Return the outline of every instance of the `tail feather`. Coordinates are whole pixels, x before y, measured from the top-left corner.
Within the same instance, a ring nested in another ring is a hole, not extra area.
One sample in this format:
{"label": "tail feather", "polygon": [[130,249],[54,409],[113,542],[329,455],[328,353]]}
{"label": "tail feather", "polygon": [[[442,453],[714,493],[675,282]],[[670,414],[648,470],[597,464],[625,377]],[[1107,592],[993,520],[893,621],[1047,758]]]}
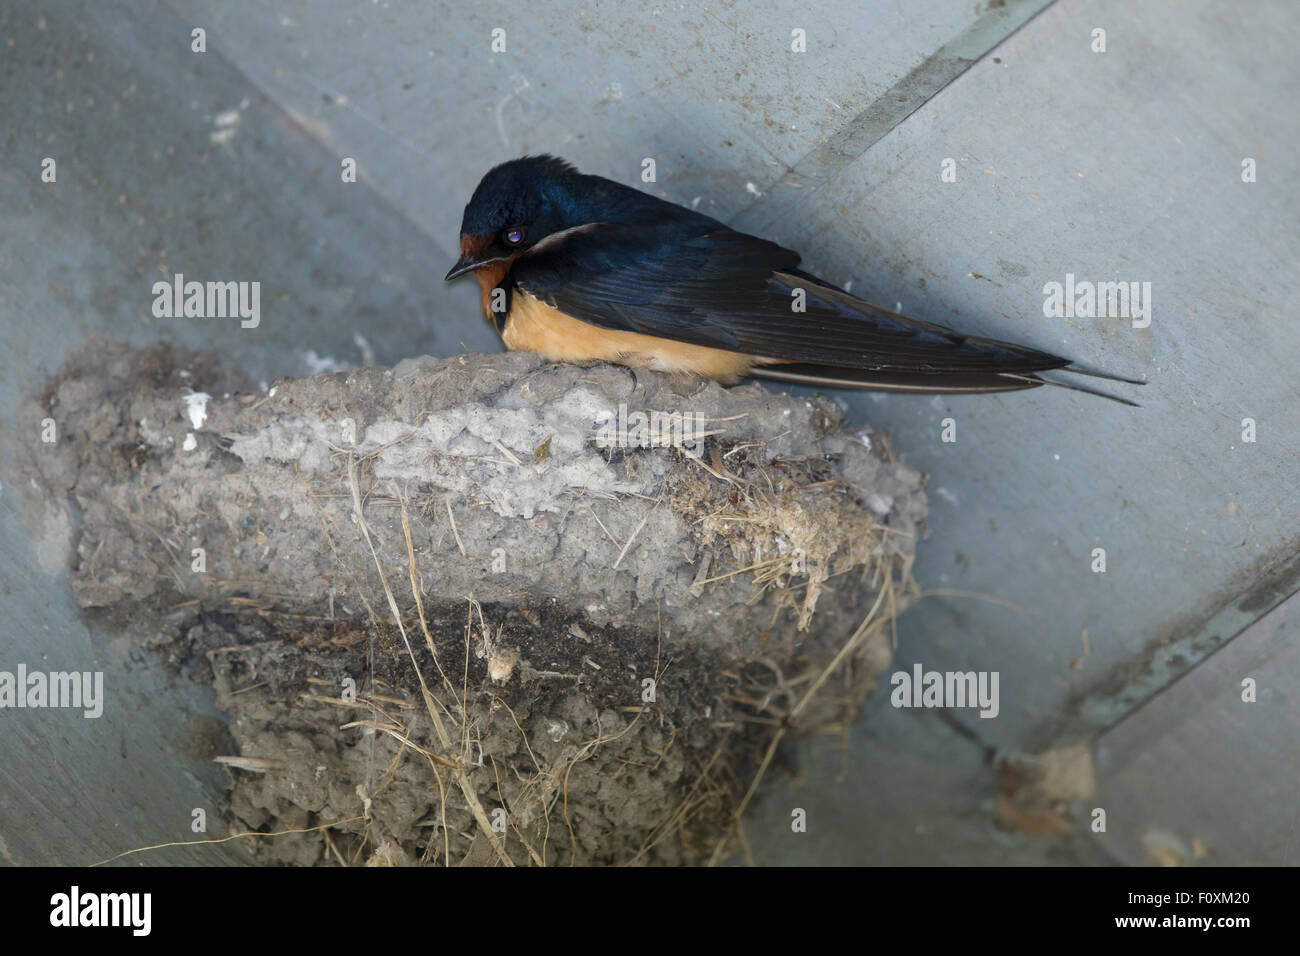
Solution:
{"label": "tail feather", "polygon": [[[1033,381],[1036,385],[1029,385],[1025,387],[1035,387],[1039,385],[1048,385],[1104,398],[1131,407],[1142,407],[1136,402],[1076,383],[1059,381],[1053,379],[1043,378],[1036,375],[1021,376],[1017,373],[1006,373],[1008,377],[1017,377]],[[1086,375],[1090,374],[1096,377],[1139,385],[1146,383],[1101,373],[1080,372]],[[1080,371],[1072,368],[1064,368],[1059,371]]]}
{"label": "tail feather", "polygon": [[1067,372],[1134,385],[1143,385],[1147,384],[1146,380],[1125,377],[1079,365],[1075,363],[1071,363],[1059,369],[1060,371]]}
{"label": "tail feather", "polygon": [[[1135,402],[1078,384],[1040,377],[1038,373],[1004,372],[923,372],[857,369],[804,363],[790,363],[755,367],[750,374],[762,378],[816,386],[924,394],[974,394],[1018,391],[1049,385],[1098,396],[1132,407],[1141,407]],[[1099,372],[1071,367],[1061,367],[1059,371],[1072,372],[1141,386],[1144,382]]]}

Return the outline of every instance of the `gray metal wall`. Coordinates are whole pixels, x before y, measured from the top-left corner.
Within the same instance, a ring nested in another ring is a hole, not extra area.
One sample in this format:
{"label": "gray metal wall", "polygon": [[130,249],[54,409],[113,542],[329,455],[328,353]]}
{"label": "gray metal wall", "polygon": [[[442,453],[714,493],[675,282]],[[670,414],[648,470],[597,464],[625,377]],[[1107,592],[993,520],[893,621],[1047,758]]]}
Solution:
{"label": "gray metal wall", "polygon": [[[0,2],[0,208],[0,406],[9,409],[88,334],[213,345],[265,380],[336,366],[500,347],[478,315],[476,289],[443,284],[465,199],[488,166],[524,152],[555,152],[596,173],[639,184],[643,158],[656,160],[655,192],[804,251],[807,268],[908,314],[1065,353],[1093,366],[1149,378],[1136,410],[1060,390],[967,399],[844,395],[853,417],[893,431],[895,451],[931,474],[932,525],[916,575],[932,591],[900,624],[899,666],[1001,672],[1000,717],[894,710],[882,694],[846,742],[808,744],[804,778],[776,786],[752,819],[749,837],[762,861],[904,862],[1125,861],[1295,862],[1300,776],[1294,608],[1266,613],[1296,589],[1300,458],[1295,362],[1300,336],[1288,310],[1300,291],[1300,148],[1296,120],[1300,13],[1291,3],[953,2],[479,4],[247,0],[14,2]],[[218,777],[188,744],[204,725],[196,703],[137,661],[102,721],[0,713],[0,859],[82,863],[134,845],[178,838],[192,806],[213,805]],[[82,667],[93,652],[59,570],[62,528],[30,541],[0,489],[0,578],[5,586],[4,658]],[[1076,808],[1107,807],[1109,832],[1048,841],[990,823],[997,792],[992,756],[1057,749],[1083,739],[1098,758]],[[261,328],[153,319],[149,285],[176,272],[263,282]],[[1043,316],[1043,285],[1077,279],[1151,282],[1152,322]],[[812,809],[810,834],[788,833],[789,807]],[[212,860],[216,851],[171,850],[149,860]],[[361,183],[340,182],[341,157],[357,159]],[[58,159],[58,183],[39,181],[44,156]],[[193,27],[207,29],[208,53],[190,52]],[[1258,703],[1240,702],[1244,677],[1258,681]],[[1107,573],[1090,570],[1095,547],[1106,548]],[[791,51],[792,29],[806,30],[807,52]],[[1245,157],[1257,161],[1257,182],[1241,181]],[[506,53],[491,52],[493,29],[505,29]],[[1242,442],[1244,418],[1256,421],[1257,441]],[[941,441],[943,420],[955,421],[957,441]],[[0,441],[31,441],[5,424]]]}

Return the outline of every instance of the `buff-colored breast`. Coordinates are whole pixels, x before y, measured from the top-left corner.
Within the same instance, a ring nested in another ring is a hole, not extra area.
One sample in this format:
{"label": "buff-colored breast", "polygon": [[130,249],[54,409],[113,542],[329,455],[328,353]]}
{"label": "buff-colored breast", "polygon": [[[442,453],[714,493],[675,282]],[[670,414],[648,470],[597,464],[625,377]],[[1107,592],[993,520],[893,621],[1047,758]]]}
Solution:
{"label": "buff-colored breast", "polygon": [[753,356],[636,333],[603,329],[570,316],[520,291],[515,291],[502,337],[508,349],[534,352],[553,362],[580,362],[601,360],[662,371],[695,375],[732,382],[746,375],[754,365],[767,363]]}

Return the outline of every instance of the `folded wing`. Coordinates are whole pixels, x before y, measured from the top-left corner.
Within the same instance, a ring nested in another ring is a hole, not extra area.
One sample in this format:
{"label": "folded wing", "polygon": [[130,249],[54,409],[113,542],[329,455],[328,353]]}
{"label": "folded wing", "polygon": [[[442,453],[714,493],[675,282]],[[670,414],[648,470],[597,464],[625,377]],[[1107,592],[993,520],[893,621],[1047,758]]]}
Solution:
{"label": "folded wing", "polygon": [[584,321],[607,329],[635,332],[744,353],[792,365],[783,376],[781,364],[770,369],[774,376],[834,384],[871,384],[871,373],[880,373],[876,387],[943,391],[1030,388],[1041,382],[1007,377],[1067,366],[1070,360],[1026,347],[967,335],[881,309],[798,270],[799,254],[768,241],[731,230],[710,219],[687,219],[638,223],[599,224],[541,244],[518,259],[510,273],[514,284],[523,292]]}

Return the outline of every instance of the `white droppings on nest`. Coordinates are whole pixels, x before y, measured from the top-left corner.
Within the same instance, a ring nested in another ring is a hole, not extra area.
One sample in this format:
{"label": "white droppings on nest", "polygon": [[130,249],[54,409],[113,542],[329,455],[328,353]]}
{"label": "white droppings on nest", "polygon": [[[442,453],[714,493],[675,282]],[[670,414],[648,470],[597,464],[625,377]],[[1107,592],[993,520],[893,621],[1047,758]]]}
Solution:
{"label": "white droppings on nest", "polygon": [[190,420],[192,428],[196,431],[201,429],[207,417],[207,404],[211,397],[207,392],[193,392],[183,396],[183,400],[186,407],[186,413]]}
{"label": "white droppings on nest", "polygon": [[194,451],[197,447],[197,442],[193,432],[187,432],[184,440],[182,444],[182,451]]}
{"label": "white droppings on nest", "polygon": [[865,498],[865,503],[870,510],[878,516],[882,517],[888,515],[893,508],[893,497],[877,492],[873,492]]}
{"label": "white droppings on nest", "polygon": [[313,349],[307,349],[299,352],[299,358],[307,370],[307,375],[314,375],[332,372],[350,367],[349,363],[345,363],[334,357],[328,355],[322,356]]}

